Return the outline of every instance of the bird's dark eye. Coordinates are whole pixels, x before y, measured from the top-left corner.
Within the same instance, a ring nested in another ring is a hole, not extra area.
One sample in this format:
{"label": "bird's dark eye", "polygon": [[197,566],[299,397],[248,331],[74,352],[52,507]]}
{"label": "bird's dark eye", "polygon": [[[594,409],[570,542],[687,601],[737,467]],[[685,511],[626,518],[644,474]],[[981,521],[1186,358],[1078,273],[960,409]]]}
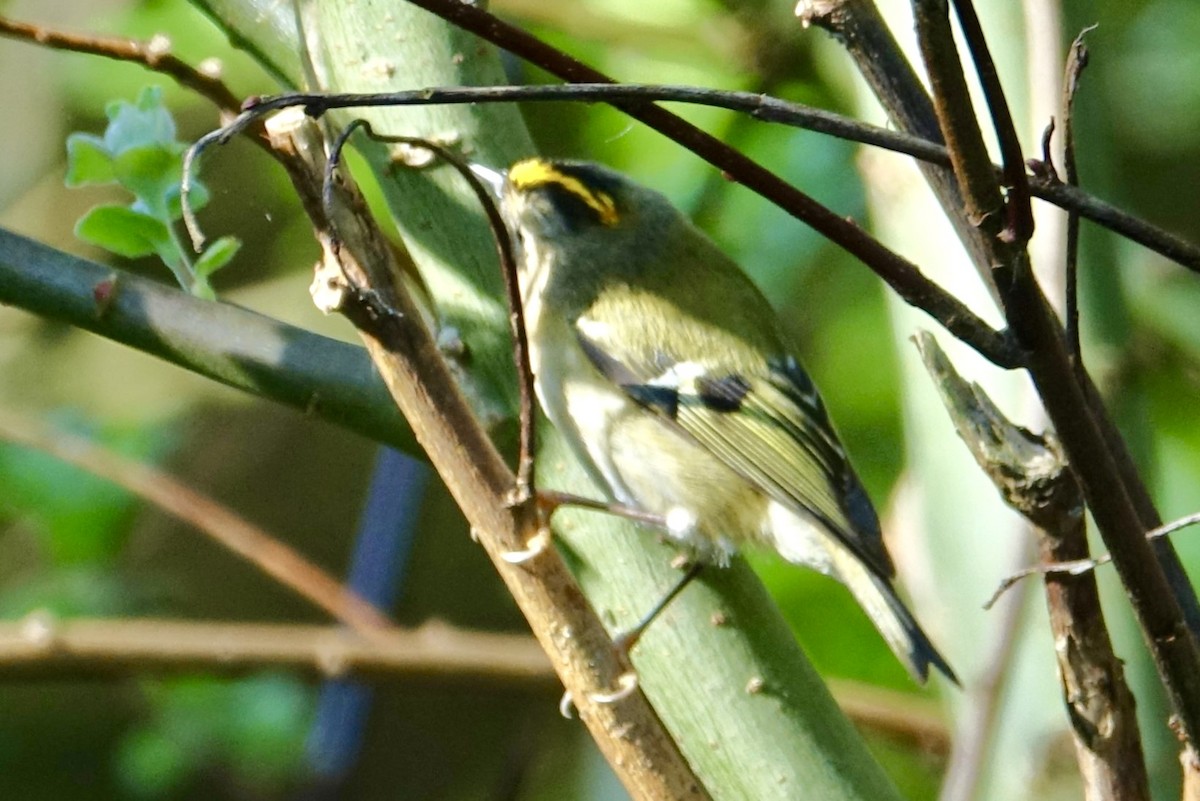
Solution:
{"label": "bird's dark eye", "polygon": [[612,197],[606,194],[594,193],[581,185],[554,183],[546,183],[534,190],[542,196],[547,207],[568,231],[578,232],[592,226],[607,226],[615,224],[619,218]]}

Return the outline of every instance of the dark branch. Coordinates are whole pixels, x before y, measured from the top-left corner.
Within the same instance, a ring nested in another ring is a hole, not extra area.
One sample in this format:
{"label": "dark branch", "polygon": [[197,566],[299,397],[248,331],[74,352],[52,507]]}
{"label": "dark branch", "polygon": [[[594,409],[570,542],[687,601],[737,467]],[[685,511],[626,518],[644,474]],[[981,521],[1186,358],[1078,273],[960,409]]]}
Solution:
{"label": "dark branch", "polygon": [[975,213],[980,227],[988,233],[993,251],[992,263],[1011,330],[1028,355],[1028,369],[1082,488],[1101,534],[1111,553],[1179,720],[1182,734],[1189,742],[1200,733],[1200,647],[1185,621],[1184,610],[1197,607],[1195,591],[1187,581],[1168,581],[1168,571],[1174,572],[1178,558],[1162,560],[1140,534],[1157,522],[1147,522],[1156,515],[1138,475],[1120,464],[1127,457],[1120,437],[1108,422],[1105,408],[1086,377],[1076,370],[1066,348],[1063,330],[1037,284],[1023,246],[1004,240],[1000,195],[970,104],[943,1],[914,0],[918,36],[933,90],[935,107],[963,190],[966,209]]}
{"label": "dark branch", "polygon": [[[734,153],[733,160],[752,175],[744,183],[827,236],[859,258],[881,277],[907,302],[925,311],[955,335],[998,366],[1012,368],[1022,365],[1022,357],[1003,332],[996,332],[964,304],[924,276],[916,266],[889,249],[850,220],[841,217],[740,154],[727,148],[708,135],[689,125],[694,137],[704,142],[714,142],[721,153]],[[319,113],[331,108],[360,105],[364,98],[368,105],[383,105],[396,95],[335,96],[335,102],[327,102],[329,98],[309,95],[288,95],[257,102],[228,126],[203,137],[192,146],[185,157],[183,191],[185,199],[189,195],[196,161],[210,144],[226,141],[241,131],[255,118],[270,109],[300,105]],[[186,201],[183,208],[185,223],[197,247],[204,240]],[[413,94],[412,102],[420,102],[420,94],[428,102],[428,91]],[[660,107],[639,105],[633,108],[652,108],[666,114]]]}
{"label": "dark branch", "polygon": [[[427,88],[390,93],[362,94],[327,94],[291,93],[250,99],[243,108],[247,114],[212,136],[222,142],[236,134],[255,115],[298,105],[314,116],[333,109],[379,106],[505,102],[606,102],[622,100],[666,101],[723,108],[748,114],[759,120],[809,130],[906,155],[927,164],[948,168],[952,165],[945,145],[910,133],[879,127],[828,111],[758,93],[719,90],[673,85],[587,83],[558,85]],[[1035,172],[1027,178],[1032,196],[1082,216],[1153,251],[1193,271],[1200,272],[1200,248],[1076,188],[1065,185],[1054,176]]]}
{"label": "dark branch", "polygon": [[1008,221],[1003,235],[1011,242],[1025,243],[1033,236],[1034,225],[1030,200],[1030,192],[1021,146],[999,77],[980,23],[971,0],[954,0],[955,9],[980,80],[1001,151],[1003,183],[1009,190],[1007,201]]}
{"label": "dark branch", "polygon": [[[1067,186],[1078,187],[1079,182],[1076,158],[1076,145],[1074,131],[1074,103],[1082,74],[1088,63],[1088,52],[1083,40],[1089,28],[1081,32],[1072,43],[1065,70],[1062,107],[1063,127],[1063,167]],[[1078,212],[1069,211],[1067,219],[1065,268],[1065,327],[1069,351],[1077,363],[1083,364],[1080,337],[1078,291],[1078,255],[1080,224]]]}

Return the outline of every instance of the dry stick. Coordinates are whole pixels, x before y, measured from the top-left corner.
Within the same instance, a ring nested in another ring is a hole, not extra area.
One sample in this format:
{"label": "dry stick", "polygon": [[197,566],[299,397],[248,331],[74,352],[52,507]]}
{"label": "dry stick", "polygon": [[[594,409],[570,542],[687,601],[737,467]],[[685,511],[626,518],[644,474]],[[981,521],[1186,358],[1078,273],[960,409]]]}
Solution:
{"label": "dry stick", "polygon": [[293,92],[250,98],[243,105],[242,111],[252,111],[259,115],[272,110],[300,105],[310,116],[317,117],[333,109],[420,105],[563,101],[590,103],[611,103],[615,101],[666,101],[720,108],[743,113],[757,120],[787,125],[879,147],[926,161],[949,166],[949,157],[944,146],[920,137],[869,124],[833,112],[755,92],[720,90],[684,85],[589,83],[508,86],[433,87],[380,93],[327,93]]}
{"label": "dry stick", "polygon": [[[1125,679],[1123,662],[1115,655],[1102,611],[1098,586],[1094,576],[1047,576],[1045,582],[1046,598],[1060,682],[1071,728],[1079,770],[1083,783],[1085,801],[1147,801],[1151,798],[1134,697]],[[1069,526],[1040,528],[1037,537],[1041,559],[1048,563],[1088,554],[1086,525],[1081,514]]]}
{"label": "dry stick", "polygon": [[19,22],[0,15],[0,35],[33,42],[47,47],[100,56],[117,60],[139,63],[151,70],[165,74],[214,103],[229,117],[235,116],[240,108],[240,101],[216,75],[193,67],[170,53],[171,42],[167,37],[159,35],[146,42],[129,38],[69,33],[34,24]]}
{"label": "dry stick", "polygon": [[1030,176],[1031,191],[1034,196],[1069,211],[1076,211],[1083,217],[1099,225],[1147,248],[1193,272],[1200,272],[1200,266],[1194,263],[1193,258],[1197,251],[1196,245],[1121,210],[1115,206],[1091,195],[1079,188],[1063,182],[1053,175],[1035,175]]}
{"label": "dry stick", "polygon": [[352,628],[361,635],[373,638],[393,626],[385,615],[293,549],[237,515],[226,507],[157,469],[119,455],[82,437],[51,429],[38,421],[0,409],[0,437],[14,443],[45,452],[119,486],[193,526],[221,545]]}
{"label": "dry stick", "polygon": [[[94,55],[116,60],[140,64],[150,70],[167,75],[211,102],[220,110],[223,123],[235,119],[241,110],[241,102],[217,75],[194,67],[170,53],[170,40],[163,36],[157,36],[146,42],[130,38],[68,33],[43,26],[15,21],[0,15],[0,34],[51,48]],[[255,123],[251,139],[262,148],[269,149],[261,130],[261,123]]]}
{"label": "dry stick", "polygon": [[[679,102],[738,111],[759,120],[817,132],[906,155],[932,166],[951,167],[947,147],[927,137],[880,127],[822,109],[753,92],[720,90],[683,85],[575,83],[565,85],[436,87],[385,93],[288,93],[252,98],[242,107],[246,113],[241,122],[233,121],[218,138],[223,141],[241,130],[242,124],[265,112],[299,105],[314,116],[340,108],[442,104],[567,101],[588,103],[624,100]],[[1187,268],[1200,273],[1200,247],[1063,182],[1052,174],[1027,176],[1032,196],[1078,214]]]}
{"label": "dry stick", "polygon": [[[525,692],[552,693],[561,687],[544,652],[532,636],[463,630],[434,620],[413,629],[394,628],[368,641],[338,625],[318,625],[158,619],[58,619],[44,612],[34,612],[18,621],[0,621],[0,681],[88,680],[177,673],[240,676],[267,669],[286,669],[310,679],[348,678],[426,686]],[[829,684],[839,704],[858,725],[932,753],[944,753],[949,746],[946,725],[937,703],[906,693],[834,678]]]}
{"label": "dry stick", "polygon": [[[438,87],[383,93],[288,93],[248,99],[244,107],[246,121],[271,110],[301,105],[313,117],[340,108],[442,104],[567,101],[588,103],[624,100],[677,102],[739,111],[761,121],[796,127],[908,155],[926,164],[950,168],[950,158],[945,146],[927,136],[891,130],[817,108],[753,92],[719,90],[682,85],[575,83],[560,85],[453,87]],[[1133,216],[1074,187],[1064,184],[1053,174],[1027,176],[1033,196],[1077,213],[1191,270],[1200,272],[1200,247]],[[238,131],[242,123],[232,122],[221,137],[222,141]],[[958,197],[955,187],[947,186]]]}
{"label": "dry stick", "polygon": [[[631,668],[613,647],[610,637],[553,547],[518,566],[505,561],[505,554],[523,549],[538,532],[540,519],[535,499],[513,506],[508,504],[516,479],[476,419],[433,339],[396,279],[389,246],[373,223],[360,196],[340,193],[336,226],[325,218],[322,202],[323,144],[314,126],[307,124],[276,133],[276,144],[329,260],[345,275],[343,314],[358,328],[390,391],[527,619],[602,752],[634,797],[653,799],[704,799],[707,795],[639,688],[605,704],[597,700],[620,684]],[[354,288],[368,285],[370,294],[354,292]],[[377,295],[380,305],[368,302]]]}
{"label": "dry stick", "polygon": [[997,256],[993,260],[1005,301],[1005,311],[1010,327],[1028,354],[1028,369],[1076,473],[1102,535],[1111,552],[1179,720],[1181,735],[1189,742],[1200,733],[1200,649],[1185,622],[1180,597],[1196,599],[1190,585],[1172,587],[1158,558],[1140,533],[1146,529],[1142,512],[1130,495],[1145,489],[1140,482],[1120,469],[1109,444],[1120,437],[1105,430],[1103,409],[1086,381],[1082,386],[1065,346],[1062,329],[1036,283],[1024,248],[1011,246],[1002,240],[1002,197],[990,170],[943,3],[918,0],[914,2],[919,44],[929,72],[935,107],[967,199],[967,208],[977,211],[980,226],[990,234]]}
{"label": "dry stick", "polygon": [[314,625],[183,621],[170,619],[58,619],[44,612],[35,612],[18,621],[0,622],[0,679],[72,680],[168,673],[204,673],[212,675],[242,675],[259,670],[285,668],[316,679],[353,677],[384,681],[419,682],[477,688],[493,685],[506,690],[553,692],[557,683],[544,653],[533,639],[525,635],[464,631],[435,621],[410,630],[393,628],[366,639],[339,625]]}
{"label": "dry stick", "polygon": [[[1064,701],[1069,708],[1078,761],[1089,801],[1117,798],[1146,801],[1149,791],[1132,694],[1124,682],[1122,663],[1114,654],[1100,608],[1098,588],[1093,576],[1073,578],[1061,576],[1046,581],[1046,595]],[[1053,440],[1035,435],[1011,423],[978,386],[964,382],[931,335],[923,331],[914,338],[923,359],[962,440],[1009,505],[1035,526],[1043,560],[1049,561],[1088,553],[1080,487]],[[971,791],[950,792],[944,788],[942,798],[971,798]],[[970,787],[973,782],[961,781],[960,788]]]}

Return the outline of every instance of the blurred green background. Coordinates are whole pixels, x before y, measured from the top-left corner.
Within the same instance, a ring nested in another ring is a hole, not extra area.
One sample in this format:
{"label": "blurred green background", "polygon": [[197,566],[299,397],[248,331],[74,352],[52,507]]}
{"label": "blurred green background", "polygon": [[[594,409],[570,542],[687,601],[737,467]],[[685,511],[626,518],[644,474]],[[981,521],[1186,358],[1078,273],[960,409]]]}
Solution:
{"label": "blurred green background", "polygon": [[[865,269],[775,208],[724,180],[691,155],[608,108],[548,103],[523,109],[543,153],[604,161],[668,193],[755,277],[787,319],[887,527],[919,612],[967,680],[967,695],[914,688],[841,588],[765,557],[752,557],[813,660],[853,704],[905,713],[907,696],[926,702],[940,735],[920,746],[870,724],[863,729],[907,798],[934,799],[948,762],[943,742],[973,726],[1009,769],[1001,779],[988,769],[964,798],[1079,797],[1037,586],[1029,582],[1017,622],[1030,659],[1014,661],[985,699],[1005,709],[991,725],[973,721],[978,677],[985,674],[1001,615],[978,609],[1001,579],[1029,557],[1019,525],[1009,523],[1012,556],[997,563],[971,520],[1007,520],[998,498],[957,509],[963,524],[938,527],[955,545],[943,554],[910,488],[929,480],[915,417],[940,430],[937,448],[963,456],[939,406],[910,400],[914,382],[903,367],[911,325],[898,323],[879,282]],[[557,717],[555,693],[506,695],[484,687],[380,685],[349,774],[322,778],[305,744],[317,713],[317,686],[273,673],[234,681],[190,678],[0,683],[0,796],[27,799],[263,799],[311,797],[457,799],[622,798],[579,725]],[[87,434],[124,453],[159,463],[281,537],[339,575],[345,573],[377,446],[356,436],[234,392],[106,341],[11,309],[0,309],[0,404]],[[310,607],[186,527],[106,484],[46,457],[0,443],[0,614],[13,620],[43,608],[63,616],[149,615],[245,621],[320,621]],[[1200,240],[1195,184],[1200,175],[1200,7],[1184,0],[1064,2],[1059,47],[1096,21],[1077,123],[1083,183],[1095,193],[1194,241]],[[494,0],[490,7],[619,79],[761,91],[878,121],[840,48],[819,31],[801,29],[789,3],[602,0],[573,4]],[[1167,518],[1197,510],[1200,481],[1200,426],[1195,426],[1200,342],[1200,282],[1150,253],[1086,226],[1081,273],[1088,361],[1111,399]],[[0,40],[0,138],[0,224],[60,249],[170,281],[154,260],[116,260],[74,238],[73,223],[94,204],[115,199],[108,189],[65,190],[64,140],[70,131],[102,132],[107,100],[133,100],[145,84],[161,84],[185,140],[217,125],[210,106],[135,66]],[[280,169],[242,142],[206,160],[207,230],[242,237],[244,249],[214,281],[222,298],[351,342],[350,327],[313,310],[306,289],[316,251]],[[435,618],[474,629],[524,631],[523,622],[436,480],[426,494],[394,616],[408,625]],[[713,110],[684,108],[681,113],[763,162],[835,210],[886,232],[907,210],[889,208],[873,165],[846,143]],[[133,36],[170,35],[176,53],[194,63],[216,55],[239,96],[271,92],[273,81],[185,1],[50,0],[0,3],[4,15],[72,29]],[[1106,587],[1107,612],[1130,668],[1157,793],[1174,795],[1175,762],[1154,675],[1115,587]],[[1027,38],[1005,36],[1002,47],[1019,75],[1005,84],[1018,107],[1028,108]],[[1186,531],[1176,539],[1187,566],[1200,564],[1200,545]],[[1036,428],[1029,404],[1017,400],[1005,410]],[[512,63],[512,81],[544,81],[537,71]],[[940,249],[953,269],[969,272],[957,254]],[[1006,14],[1011,3],[978,3]],[[1025,732],[1019,720],[1048,719]]]}

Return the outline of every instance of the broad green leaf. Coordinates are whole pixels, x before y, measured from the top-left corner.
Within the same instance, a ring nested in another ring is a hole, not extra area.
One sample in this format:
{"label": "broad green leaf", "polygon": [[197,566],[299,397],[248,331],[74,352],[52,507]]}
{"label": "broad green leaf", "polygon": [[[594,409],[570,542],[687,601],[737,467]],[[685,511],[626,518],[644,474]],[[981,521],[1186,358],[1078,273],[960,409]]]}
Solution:
{"label": "broad green leaf", "polygon": [[75,234],[82,239],[116,254],[130,259],[161,253],[164,247],[172,247],[169,233],[164,223],[149,215],[124,206],[106,205],[93,208],[76,224]]}
{"label": "broad green leaf", "polygon": [[88,133],[76,132],[67,137],[67,171],[64,183],[70,188],[89,184],[106,184],[115,180],[112,157],[106,147],[102,138]]}

